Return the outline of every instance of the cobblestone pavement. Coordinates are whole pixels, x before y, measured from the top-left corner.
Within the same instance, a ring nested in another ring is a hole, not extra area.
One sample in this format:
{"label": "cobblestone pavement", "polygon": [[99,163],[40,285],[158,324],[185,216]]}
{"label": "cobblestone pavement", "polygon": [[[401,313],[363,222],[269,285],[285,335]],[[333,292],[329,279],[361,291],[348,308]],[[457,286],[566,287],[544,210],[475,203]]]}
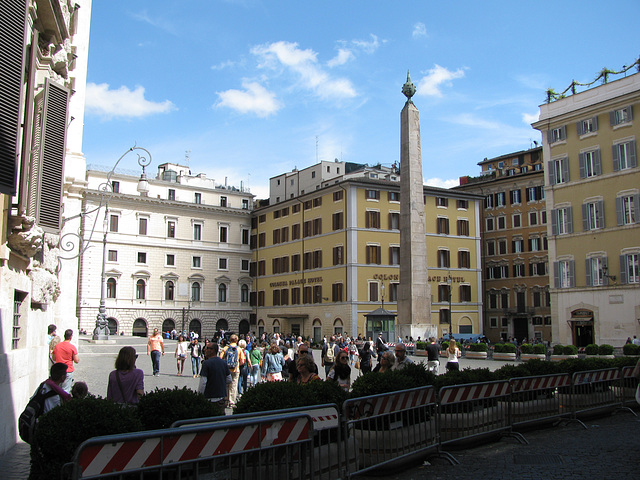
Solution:
{"label": "cobblestone pavement", "polygon": [[[461,464],[453,467],[441,459],[432,459],[430,464],[399,472],[376,477],[409,480],[448,480],[505,478],[534,480],[541,479],[579,479],[588,478],[625,480],[640,478],[640,421],[630,413],[620,412],[613,416],[587,421],[588,431],[575,423],[564,426],[524,433],[530,446],[523,446],[513,439],[505,438],[497,442],[485,443],[478,447],[452,452]],[[137,366],[144,371],[145,391],[152,391],[156,388],[169,388],[186,386],[195,390],[199,380],[192,377],[190,361],[185,362],[184,375],[178,376],[174,357],[175,341],[165,341],[165,356],[161,358],[160,376],[153,377],[150,357],[146,355],[146,339],[137,337],[117,337],[112,344],[91,344],[88,337],[79,337],[79,362],[75,376],[76,381],[85,381],[92,394],[106,396],[108,374],[113,369],[117,353],[123,345],[133,345],[139,355]],[[23,480],[29,477],[29,445],[19,443],[0,458],[0,480]],[[461,367],[496,369],[508,362],[480,360],[467,360],[462,358]],[[313,351],[316,362],[320,365],[320,351]],[[360,373],[353,368],[353,379]],[[440,365],[440,372],[444,373],[444,364]],[[320,374],[324,379],[324,369],[320,368]],[[424,359],[411,357],[416,362]],[[374,478],[369,475],[356,478]]]}

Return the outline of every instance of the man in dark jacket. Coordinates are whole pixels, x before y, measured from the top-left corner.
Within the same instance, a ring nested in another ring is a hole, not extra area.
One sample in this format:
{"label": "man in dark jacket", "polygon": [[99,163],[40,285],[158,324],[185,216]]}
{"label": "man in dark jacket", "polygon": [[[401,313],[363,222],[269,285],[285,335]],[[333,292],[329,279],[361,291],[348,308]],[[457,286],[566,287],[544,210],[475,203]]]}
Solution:
{"label": "man in dark jacket", "polygon": [[323,346],[322,353],[322,358],[321,363],[325,370],[325,375],[329,374],[328,373],[335,364],[335,361],[339,353],[340,349],[336,342],[336,337],[332,335],[329,342]]}
{"label": "man in dark jacket", "polygon": [[218,357],[218,344],[211,342],[207,342],[205,349],[205,356],[206,360],[202,363],[202,367],[200,373],[200,381],[198,391],[204,394],[204,396],[212,402],[218,403],[223,408],[225,408],[227,396],[227,385],[232,383],[232,378],[231,373],[227,364],[223,359]]}

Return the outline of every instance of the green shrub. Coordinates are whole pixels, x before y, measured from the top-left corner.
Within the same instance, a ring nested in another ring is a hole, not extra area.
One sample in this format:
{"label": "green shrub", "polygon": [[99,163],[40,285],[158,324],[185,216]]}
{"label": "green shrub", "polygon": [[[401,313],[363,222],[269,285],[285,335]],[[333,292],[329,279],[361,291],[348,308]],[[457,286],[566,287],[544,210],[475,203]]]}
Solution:
{"label": "green shrub", "polygon": [[612,362],[612,366],[616,368],[621,368],[627,366],[632,366],[634,367],[638,361],[638,359],[633,357],[627,357],[623,356],[621,357],[617,357],[608,361]]}
{"label": "green shrub", "polygon": [[156,388],[153,392],[145,394],[140,400],[138,407],[139,416],[145,430],[167,428],[174,422],[178,420],[201,418],[224,415],[224,411],[216,404],[209,401],[201,394],[189,389],[185,386],[181,389]]}
{"label": "green shrub", "polygon": [[562,373],[566,373],[560,368],[560,364],[556,362],[549,362],[545,360],[539,359],[533,359],[525,362],[526,366],[531,373],[531,376],[539,376]]}
{"label": "green shrub", "polygon": [[124,407],[111,401],[90,395],[83,399],[75,399],[51,410],[40,417],[31,450],[32,460],[31,478],[60,478],[60,472],[63,465],[71,461],[78,446],[87,439],[97,436],[135,432],[142,429],[142,425],[137,414],[137,409],[133,407]]}
{"label": "green shrub", "polygon": [[356,398],[363,397],[413,388],[417,386],[411,377],[403,374],[401,370],[393,370],[384,373],[374,372],[366,374],[356,379],[352,385],[351,398]]}
{"label": "green shrub", "polygon": [[546,347],[545,345],[540,343],[541,344],[537,344],[533,345],[533,353],[536,354],[546,354]]}
{"label": "green shrub", "polygon": [[532,374],[528,367],[528,362],[524,362],[516,365],[509,364],[505,365],[494,371],[494,375],[496,376],[496,379],[508,380],[514,378],[532,376]]}
{"label": "green shrub", "polygon": [[563,355],[563,350],[564,346],[562,344],[558,344],[553,346],[553,355]]}
{"label": "green shrub", "polygon": [[473,352],[487,352],[488,348],[486,343],[471,343],[469,346],[469,350]]}
{"label": "green shrub", "polygon": [[513,343],[504,343],[502,349],[502,353],[516,353],[517,348],[516,347]]}
{"label": "green shrub", "polygon": [[598,353],[598,345],[594,344],[590,344],[585,347],[585,354],[588,355],[597,355]]}
{"label": "green shrub", "polygon": [[446,350],[449,346],[449,342],[447,341],[443,341],[441,344],[441,351],[442,351]]}
{"label": "green shrub", "polygon": [[625,344],[623,347],[623,351],[624,355],[640,355],[640,345],[630,344]]}
{"label": "green shrub", "polygon": [[577,347],[574,345],[565,345],[562,350],[563,353],[561,354],[566,355],[576,355],[578,351]]}
{"label": "green shrub", "polygon": [[603,344],[599,346],[598,350],[598,354],[601,355],[612,355],[614,351],[614,347],[611,345],[607,344]]}
{"label": "green shrub", "polygon": [[450,371],[445,374],[437,376],[435,380],[434,385],[438,391],[445,386],[487,382],[496,380],[496,375],[487,368],[482,368],[476,369],[466,368],[459,371]]}
{"label": "green shrub", "polygon": [[494,345],[494,352],[497,353],[503,353],[504,345],[503,343],[497,343],[495,344]]}
{"label": "green shrub", "polygon": [[426,350],[427,343],[425,342],[419,341],[415,343],[417,351],[418,350]]}
{"label": "green shrub", "polygon": [[526,354],[533,354],[534,352],[533,345],[526,343],[525,343],[520,346],[521,352],[521,353]]}
{"label": "green shrub", "polygon": [[418,387],[430,385],[434,385],[433,384],[435,380],[435,376],[432,372],[428,371],[426,364],[423,362],[412,364],[407,364],[403,369],[397,370],[402,374],[410,379],[414,387]]}

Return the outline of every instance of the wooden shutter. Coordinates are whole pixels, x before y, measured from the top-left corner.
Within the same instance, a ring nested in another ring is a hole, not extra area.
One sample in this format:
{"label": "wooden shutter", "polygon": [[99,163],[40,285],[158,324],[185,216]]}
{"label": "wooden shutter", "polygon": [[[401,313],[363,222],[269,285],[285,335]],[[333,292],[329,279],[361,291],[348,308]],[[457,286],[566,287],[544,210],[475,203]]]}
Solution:
{"label": "wooden shutter", "polygon": [[627,284],[628,282],[628,276],[627,274],[628,266],[627,262],[628,260],[626,255],[620,255],[619,260],[620,258],[620,283],[623,284]]}
{"label": "wooden shutter", "polygon": [[628,155],[628,166],[629,168],[633,168],[637,166],[636,148],[636,144],[635,140],[629,142]]}
{"label": "wooden shutter", "polygon": [[586,178],[587,174],[586,173],[586,168],[585,155],[584,153],[580,153],[578,158],[579,160],[579,174],[581,179],[582,179]]}
{"label": "wooden shutter", "polygon": [[555,172],[556,162],[554,161],[549,161],[547,165],[548,165],[548,169],[549,181],[550,185],[555,185],[556,183],[555,178],[556,180]]}
{"label": "wooden shutter", "polygon": [[592,286],[593,279],[592,278],[592,259],[588,258],[585,261],[586,286]]}
{"label": "wooden shutter", "polygon": [[588,216],[588,204],[582,204],[582,215],[583,227],[583,231],[588,231],[590,228]]}

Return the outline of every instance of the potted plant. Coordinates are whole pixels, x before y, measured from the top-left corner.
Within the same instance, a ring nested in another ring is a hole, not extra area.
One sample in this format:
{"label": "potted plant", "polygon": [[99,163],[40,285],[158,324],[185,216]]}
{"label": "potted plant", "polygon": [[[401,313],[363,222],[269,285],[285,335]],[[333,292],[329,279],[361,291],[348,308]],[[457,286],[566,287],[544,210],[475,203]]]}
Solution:
{"label": "potted plant", "polygon": [[[521,348],[521,360],[525,361],[533,359],[545,359],[544,345],[540,344],[533,345],[526,343],[521,345],[520,350]],[[538,348],[537,349],[534,347],[542,347],[542,349]]]}
{"label": "potted plant", "polygon": [[576,346],[572,345],[564,345],[558,344],[553,346],[553,352],[551,356],[551,361],[561,361],[569,359],[577,359],[578,357],[577,353],[578,351]]}
{"label": "potted plant", "polygon": [[475,359],[487,359],[487,352],[488,348],[486,343],[471,343],[466,354],[466,358]]}
{"label": "potted plant", "polygon": [[493,360],[501,360],[512,361],[516,359],[516,346],[511,343],[506,343],[502,344],[496,344],[494,349]]}
{"label": "potted plant", "polygon": [[443,357],[447,357],[447,355],[446,350],[447,350],[449,346],[449,342],[447,341],[443,341],[441,344],[440,348],[441,348],[440,352],[440,356]]}
{"label": "potted plant", "polygon": [[427,355],[426,350],[427,342],[419,341],[415,343],[415,355],[418,356],[425,356]]}
{"label": "potted plant", "polygon": [[603,344],[598,347],[598,356],[601,358],[606,358],[613,359],[614,357],[614,347],[611,345],[607,344]]}
{"label": "potted plant", "polygon": [[640,354],[640,345],[636,345],[631,343],[623,345],[623,354],[627,356],[639,356]]}

